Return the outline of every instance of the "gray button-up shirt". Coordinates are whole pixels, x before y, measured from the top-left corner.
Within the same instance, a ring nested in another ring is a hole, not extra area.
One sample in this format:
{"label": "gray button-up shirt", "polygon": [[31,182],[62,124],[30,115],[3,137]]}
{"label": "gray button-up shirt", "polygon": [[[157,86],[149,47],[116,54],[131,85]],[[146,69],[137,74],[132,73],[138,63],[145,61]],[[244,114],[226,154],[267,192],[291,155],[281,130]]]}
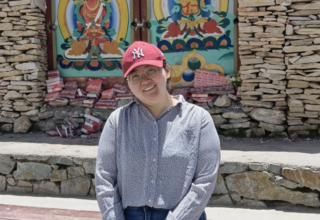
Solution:
{"label": "gray button-up shirt", "polygon": [[124,220],[123,210],[129,206],[137,207],[144,206],[171,210],[168,215],[167,220],[197,220],[202,213],[213,191],[217,176],[220,160],[220,142],[212,119],[209,113],[203,109],[184,100],[180,95],[178,104],[167,108],[156,120],[150,113],[137,99],[125,106],[117,109],[110,115],[103,130],[100,140],[97,159],[95,181],[97,198],[104,220]]}

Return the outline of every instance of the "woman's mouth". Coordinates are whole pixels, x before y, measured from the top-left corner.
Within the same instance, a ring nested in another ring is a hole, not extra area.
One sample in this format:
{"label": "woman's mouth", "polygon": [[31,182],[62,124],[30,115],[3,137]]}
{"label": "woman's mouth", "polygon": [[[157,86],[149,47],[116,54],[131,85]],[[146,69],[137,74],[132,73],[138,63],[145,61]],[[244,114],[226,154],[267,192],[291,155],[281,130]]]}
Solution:
{"label": "woman's mouth", "polygon": [[156,87],[156,85],[152,85],[154,86],[151,86],[143,90],[145,92],[147,92],[151,90]]}

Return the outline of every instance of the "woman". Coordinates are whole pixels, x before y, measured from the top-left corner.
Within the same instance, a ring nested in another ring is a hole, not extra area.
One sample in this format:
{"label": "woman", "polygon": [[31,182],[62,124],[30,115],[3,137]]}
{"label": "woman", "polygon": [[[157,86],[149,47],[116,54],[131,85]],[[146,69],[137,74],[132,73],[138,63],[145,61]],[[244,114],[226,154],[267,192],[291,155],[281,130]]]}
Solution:
{"label": "woman", "polygon": [[113,219],[120,220],[206,220],[204,209],[213,191],[218,171],[220,159],[220,142],[210,114],[201,108],[185,101],[182,96],[174,97],[170,96],[166,88],[167,81],[170,77],[169,67],[166,63],[165,58],[161,51],[154,45],[144,42],[136,41],[128,48],[124,55],[122,63],[124,78],[129,89],[135,96],[134,100],[127,105],[117,109],[108,118],[100,139],[97,159],[95,180],[97,197],[103,220],[109,220]]}

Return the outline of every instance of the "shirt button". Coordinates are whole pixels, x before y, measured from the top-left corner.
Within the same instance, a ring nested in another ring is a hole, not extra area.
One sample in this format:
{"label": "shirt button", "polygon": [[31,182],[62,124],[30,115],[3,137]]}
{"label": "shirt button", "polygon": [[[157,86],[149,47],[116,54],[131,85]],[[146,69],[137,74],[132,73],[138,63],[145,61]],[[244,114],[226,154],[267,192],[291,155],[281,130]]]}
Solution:
{"label": "shirt button", "polygon": [[152,201],[152,199],[149,199],[148,202],[151,203]]}
{"label": "shirt button", "polygon": [[154,180],[151,180],[152,185],[154,182]]}
{"label": "shirt button", "polygon": [[157,159],[153,158],[153,162],[156,162],[156,160]]}
{"label": "shirt button", "polygon": [[155,141],[158,139],[154,138],[154,142]]}
{"label": "shirt button", "polygon": [[154,121],[154,125],[157,125],[156,121],[155,123]]}

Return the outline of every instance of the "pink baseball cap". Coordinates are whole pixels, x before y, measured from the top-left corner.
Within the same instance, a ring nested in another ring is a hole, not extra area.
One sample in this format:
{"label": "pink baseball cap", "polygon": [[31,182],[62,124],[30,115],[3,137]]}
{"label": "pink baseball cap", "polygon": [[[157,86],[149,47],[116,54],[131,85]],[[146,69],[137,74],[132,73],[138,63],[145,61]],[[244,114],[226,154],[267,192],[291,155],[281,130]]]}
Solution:
{"label": "pink baseball cap", "polygon": [[163,67],[163,60],[165,60],[165,57],[161,51],[158,47],[152,44],[146,42],[140,41],[135,41],[126,51],[124,54],[122,62],[122,69],[124,76],[125,79],[131,71],[135,68],[141,65],[151,65],[159,67]]}

